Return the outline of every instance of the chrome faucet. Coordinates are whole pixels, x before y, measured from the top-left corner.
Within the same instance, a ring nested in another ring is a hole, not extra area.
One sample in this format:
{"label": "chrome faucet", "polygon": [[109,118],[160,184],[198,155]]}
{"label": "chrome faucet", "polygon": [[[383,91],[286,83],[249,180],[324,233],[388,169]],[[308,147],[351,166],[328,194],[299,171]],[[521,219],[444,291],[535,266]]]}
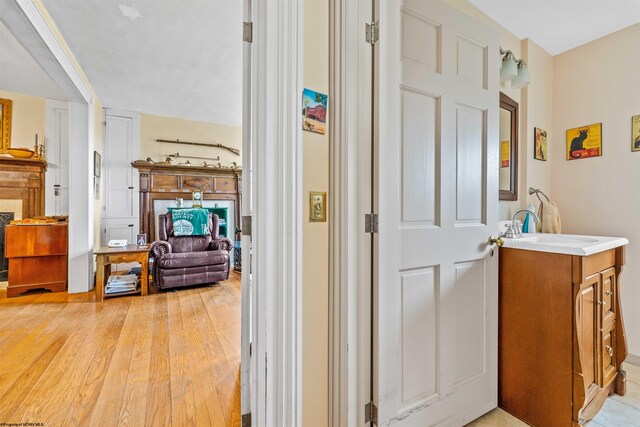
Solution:
{"label": "chrome faucet", "polygon": [[522,238],[522,231],[519,224],[516,221],[517,216],[523,213],[532,214],[534,223],[536,223],[540,220],[536,213],[527,209],[523,209],[516,212],[513,216],[512,220],[512,224],[508,225],[503,237],[510,238]]}

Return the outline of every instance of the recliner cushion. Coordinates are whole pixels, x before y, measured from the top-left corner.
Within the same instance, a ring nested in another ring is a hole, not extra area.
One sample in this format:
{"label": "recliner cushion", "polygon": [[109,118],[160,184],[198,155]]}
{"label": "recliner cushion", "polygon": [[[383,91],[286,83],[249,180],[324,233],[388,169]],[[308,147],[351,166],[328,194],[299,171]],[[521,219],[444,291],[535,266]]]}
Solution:
{"label": "recliner cushion", "polygon": [[174,252],[174,253],[167,254],[158,260],[156,260],[158,267],[165,269],[181,268],[212,265],[227,264],[229,261],[229,256],[227,251],[217,250],[219,251],[199,251],[179,253]]}
{"label": "recliner cushion", "polygon": [[206,251],[209,247],[210,243],[212,239],[210,235],[205,236],[188,236],[180,237],[170,236],[167,240],[172,246],[172,253],[187,253],[201,251]]}

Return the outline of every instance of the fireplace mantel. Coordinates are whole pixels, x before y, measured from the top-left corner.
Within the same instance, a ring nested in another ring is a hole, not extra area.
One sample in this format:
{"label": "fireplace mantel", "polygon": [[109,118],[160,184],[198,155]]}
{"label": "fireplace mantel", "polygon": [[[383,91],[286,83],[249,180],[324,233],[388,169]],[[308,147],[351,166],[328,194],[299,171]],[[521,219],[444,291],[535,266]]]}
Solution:
{"label": "fireplace mantel", "polygon": [[22,200],[22,217],[27,218],[44,215],[45,209],[45,173],[47,169],[47,161],[40,159],[22,159],[10,157],[0,156],[0,200]]}
{"label": "fireplace mantel", "polygon": [[140,227],[143,233],[146,233],[150,241],[155,240],[155,221],[157,217],[154,207],[154,200],[172,200],[178,197],[190,199],[193,191],[202,190],[204,200],[226,200],[234,202],[236,227],[239,227],[240,207],[241,170],[181,165],[164,165],[141,161],[137,161],[131,165],[139,171],[140,187]]}

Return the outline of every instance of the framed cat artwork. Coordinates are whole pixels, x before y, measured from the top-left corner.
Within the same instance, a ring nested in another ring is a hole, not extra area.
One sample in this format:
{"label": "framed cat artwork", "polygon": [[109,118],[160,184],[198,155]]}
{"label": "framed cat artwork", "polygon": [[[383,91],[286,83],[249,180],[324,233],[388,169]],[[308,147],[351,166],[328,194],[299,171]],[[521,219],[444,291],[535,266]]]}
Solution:
{"label": "framed cat artwork", "polygon": [[543,161],[547,161],[547,131],[540,128],[534,127],[534,159]]}
{"label": "framed cat artwork", "polygon": [[567,160],[574,160],[602,156],[602,123],[599,123],[575,128],[566,131],[566,152]]}
{"label": "framed cat artwork", "polygon": [[631,146],[632,151],[640,151],[640,115],[637,115],[632,117],[632,147]]}

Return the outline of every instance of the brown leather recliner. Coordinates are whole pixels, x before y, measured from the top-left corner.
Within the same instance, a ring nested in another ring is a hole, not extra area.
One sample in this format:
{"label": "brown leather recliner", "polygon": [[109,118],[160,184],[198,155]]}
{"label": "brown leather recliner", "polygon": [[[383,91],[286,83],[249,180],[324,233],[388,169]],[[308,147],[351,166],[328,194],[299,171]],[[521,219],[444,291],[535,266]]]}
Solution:
{"label": "brown leather recliner", "polygon": [[174,236],[172,217],[171,213],[159,215],[159,239],[152,244],[150,248],[151,256],[154,256],[153,283],[157,288],[165,289],[217,282],[228,279],[230,259],[229,252],[233,246],[231,240],[227,238],[220,238],[218,232],[219,217],[209,212],[210,234],[205,236]]}

